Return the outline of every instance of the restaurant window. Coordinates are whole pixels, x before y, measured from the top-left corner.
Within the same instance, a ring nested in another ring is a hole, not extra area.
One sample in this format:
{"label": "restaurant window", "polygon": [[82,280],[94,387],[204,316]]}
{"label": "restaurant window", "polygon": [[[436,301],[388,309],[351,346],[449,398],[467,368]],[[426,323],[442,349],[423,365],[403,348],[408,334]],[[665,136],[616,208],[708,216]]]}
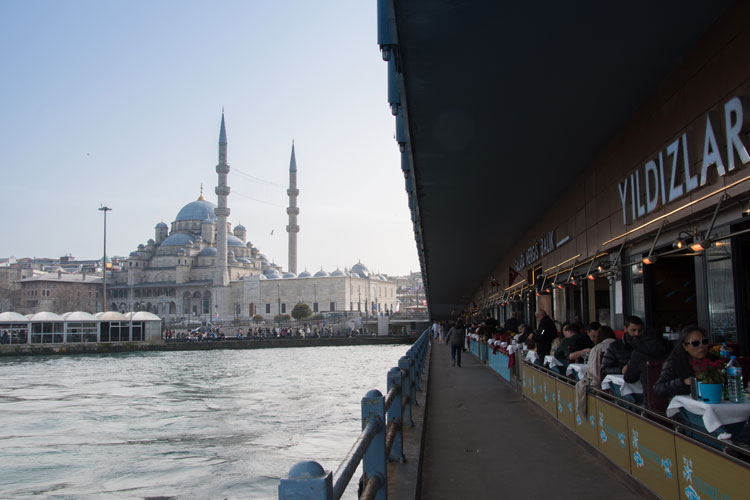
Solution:
{"label": "restaurant window", "polygon": [[709,315],[709,334],[711,342],[737,342],[737,329],[735,311],[733,276],[731,256],[731,244],[729,240],[717,241],[713,246],[705,251],[706,259],[706,272],[707,296]]}
{"label": "restaurant window", "polygon": [[645,306],[644,281],[643,264],[639,262],[630,266],[631,283],[630,292],[630,314],[645,319]]}

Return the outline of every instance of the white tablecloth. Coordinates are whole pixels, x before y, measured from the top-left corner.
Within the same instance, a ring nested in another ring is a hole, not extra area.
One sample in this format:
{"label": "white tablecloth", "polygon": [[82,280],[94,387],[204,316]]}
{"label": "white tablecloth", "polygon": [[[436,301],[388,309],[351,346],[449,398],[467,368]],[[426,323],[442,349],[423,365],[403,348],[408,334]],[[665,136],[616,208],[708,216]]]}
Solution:
{"label": "white tablecloth", "polygon": [[526,352],[525,361],[527,361],[533,363],[539,359],[539,357],[536,351],[534,351],[530,350]]}
{"label": "white tablecloth", "polygon": [[564,364],[551,355],[545,355],[543,365],[545,366],[549,366],[550,368],[558,366],[564,366]]}
{"label": "white tablecloth", "polygon": [[601,384],[602,389],[606,390],[611,388],[611,385],[615,385],[619,386],[621,395],[624,396],[631,394],[643,394],[643,389],[640,381],[633,383],[625,383],[624,379],[624,375],[616,375],[607,375],[603,380]]}
{"label": "white tablecloth", "polygon": [[727,401],[723,401],[719,404],[709,404],[702,401],[694,400],[689,396],[678,395],[671,399],[666,411],[667,416],[672,416],[678,413],[680,408],[684,408],[691,413],[702,416],[703,423],[709,432],[713,432],[721,426],[727,424],[737,423],[746,421],[750,416],[750,403],[734,403]]}
{"label": "white tablecloth", "polygon": [[567,366],[566,372],[566,376],[570,376],[575,373],[576,378],[580,380],[583,376],[587,368],[587,364],[577,363],[572,363]]}

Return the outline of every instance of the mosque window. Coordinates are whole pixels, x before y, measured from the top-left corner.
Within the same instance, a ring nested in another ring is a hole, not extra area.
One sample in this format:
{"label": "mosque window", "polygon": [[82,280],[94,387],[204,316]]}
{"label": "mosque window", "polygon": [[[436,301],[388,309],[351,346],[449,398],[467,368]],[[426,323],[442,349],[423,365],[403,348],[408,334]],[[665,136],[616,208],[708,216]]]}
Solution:
{"label": "mosque window", "polygon": [[330,311],[335,311],[335,302],[330,302]]}
{"label": "mosque window", "polygon": [[281,314],[286,313],[286,304],[284,303],[285,304],[281,304]]}
{"label": "mosque window", "polygon": [[270,303],[266,303],[268,304],[265,304],[265,313],[270,315],[271,309]]}
{"label": "mosque window", "polygon": [[313,304],[313,312],[317,313],[319,311],[318,308],[318,304],[319,303],[315,302]]}

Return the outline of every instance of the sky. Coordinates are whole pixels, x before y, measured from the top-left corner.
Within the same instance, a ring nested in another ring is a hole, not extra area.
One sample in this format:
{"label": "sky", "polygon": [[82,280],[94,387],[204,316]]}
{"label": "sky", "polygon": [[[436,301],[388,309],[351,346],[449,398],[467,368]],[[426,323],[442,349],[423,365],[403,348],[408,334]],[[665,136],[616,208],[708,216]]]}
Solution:
{"label": "sky", "polygon": [[113,209],[107,216],[107,255],[126,256],[154,235],[154,226],[161,221],[171,223],[182,206],[198,198],[202,182],[206,199],[216,203],[218,137],[222,108],[225,114],[228,143],[230,223],[246,226],[248,239],[270,259],[287,269],[286,194],[291,147],[294,140],[298,170],[299,206],[298,271],[343,268],[361,261],[373,271],[396,275],[419,269],[397,144],[394,139],[395,122],[387,103],[387,69],[376,44],[376,1],[231,1],[3,0],[0,4],[0,151],[0,202],[4,207],[0,257],[58,257],[69,254],[79,259],[101,258],[103,235],[101,203]]}

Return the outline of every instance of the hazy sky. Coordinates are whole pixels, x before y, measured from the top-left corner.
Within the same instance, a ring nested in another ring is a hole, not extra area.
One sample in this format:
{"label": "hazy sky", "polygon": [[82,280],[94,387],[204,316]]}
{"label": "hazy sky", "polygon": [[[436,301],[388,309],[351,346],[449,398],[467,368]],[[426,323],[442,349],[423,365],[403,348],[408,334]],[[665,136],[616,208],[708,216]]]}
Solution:
{"label": "hazy sky", "polygon": [[269,258],[287,268],[286,193],[291,144],[294,138],[298,169],[299,204],[298,271],[349,267],[360,259],[373,271],[401,274],[419,268],[391,114],[387,104],[386,68],[376,45],[376,1],[163,1],[67,1],[3,0],[0,4],[0,163],[2,170],[0,194],[4,210],[0,256],[58,257],[69,253],[80,259],[100,258],[102,249],[102,212],[97,210],[101,202],[113,208],[107,219],[107,254],[125,256],[153,236],[158,221],[172,222],[182,206],[198,197],[201,182],[207,199],[215,203],[217,147],[221,110],[224,106],[227,126],[231,222],[246,225],[249,239]]}

